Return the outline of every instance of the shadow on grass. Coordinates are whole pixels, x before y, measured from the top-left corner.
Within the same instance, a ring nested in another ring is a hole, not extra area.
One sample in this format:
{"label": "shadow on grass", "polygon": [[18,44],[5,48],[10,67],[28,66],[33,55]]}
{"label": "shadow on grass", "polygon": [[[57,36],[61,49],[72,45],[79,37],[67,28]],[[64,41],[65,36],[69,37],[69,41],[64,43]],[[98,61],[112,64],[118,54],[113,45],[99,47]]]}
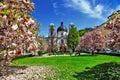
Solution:
{"label": "shadow on grass", "polygon": [[86,70],[83,72],[77,73],[76,71],[76,75],[73,75],[73,77],[74,77],[78,80],[120,80],[120,63],[112,62],[108,63],[106,63],[100,64],[92,68],[86,67]]}
{"label": "shadow on grass", "polygon": [[27,68],[26,66],[0,66],[0,77],[4,76],[8,75],[6,76],[12,75],[23,74],[25,73],[18,72],[20,73],[16,73],[16,71],[21,70],[23,70]]}

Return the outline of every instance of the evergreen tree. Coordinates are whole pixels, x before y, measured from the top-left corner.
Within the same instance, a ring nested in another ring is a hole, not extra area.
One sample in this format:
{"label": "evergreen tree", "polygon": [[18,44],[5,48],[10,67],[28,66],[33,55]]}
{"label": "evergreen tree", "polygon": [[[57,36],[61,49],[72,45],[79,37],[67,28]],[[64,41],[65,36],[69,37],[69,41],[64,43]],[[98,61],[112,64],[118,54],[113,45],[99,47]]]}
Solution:
{"label": "evergreen tree", "polygon": [[72,49],[73,53],[75,50],[75,49],[78,45],[80,40],[79,33],[77,30],[77,29],[74,24],[70,24],[70,30],[68,36],[67,42],[68,48]]}

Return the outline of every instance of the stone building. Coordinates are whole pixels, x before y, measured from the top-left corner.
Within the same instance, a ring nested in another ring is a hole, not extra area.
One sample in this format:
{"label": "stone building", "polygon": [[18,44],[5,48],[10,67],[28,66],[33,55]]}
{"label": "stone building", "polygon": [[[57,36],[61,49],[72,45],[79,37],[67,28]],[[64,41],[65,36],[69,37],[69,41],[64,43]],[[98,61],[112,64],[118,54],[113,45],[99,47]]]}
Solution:
{"label": "stone building", "polygon": [[57,32],[55,29],[55,25],[52,23],[50,24],[49,33],[47,38],[49,43],[49,49],[52,51],[66,51],[67,49],[67,41],[68,31],[66,27],[64,25],[62,21],[60,25],[57,29]]}

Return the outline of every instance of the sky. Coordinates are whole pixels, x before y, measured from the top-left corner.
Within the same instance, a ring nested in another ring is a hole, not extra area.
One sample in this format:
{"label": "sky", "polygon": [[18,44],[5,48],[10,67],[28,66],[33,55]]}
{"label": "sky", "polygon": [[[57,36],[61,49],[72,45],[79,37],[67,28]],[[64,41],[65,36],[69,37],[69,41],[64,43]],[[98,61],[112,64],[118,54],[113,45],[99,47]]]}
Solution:
{"label": "sky", "polygon": [[40,30],[39,35],[41,35],[47,37],[49,32],[49,25],[52,23],[54,23],[56,30],[60,26],[60,22],[63,21],[65,26],[68,28],[70,23],[74,23],[78,30],[90,27],[94,28],[93,27],[101,25],[103,23],[109,19],[107,18],[111,13],[115,11],[120,10],[120,0],[33,0],[31,1],[35,4],[35,8],[31,15],[32,17],[36,19],[36,20],[40,25]]}

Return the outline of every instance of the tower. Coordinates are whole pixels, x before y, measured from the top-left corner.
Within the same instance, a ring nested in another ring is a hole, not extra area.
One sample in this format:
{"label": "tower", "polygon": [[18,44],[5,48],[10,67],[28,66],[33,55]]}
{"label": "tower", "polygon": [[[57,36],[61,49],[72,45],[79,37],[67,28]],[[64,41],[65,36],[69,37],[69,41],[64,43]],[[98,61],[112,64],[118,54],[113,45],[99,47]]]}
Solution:
{"label": "tower", "polygon": [[48,35],[49,41],[49,47],[52,52],[54,51],[53,46],[54,48],[54,43],[56,35],[55,34],[55,27],[53,23],[51,23],[49,27],[49,37]]}
{"label": "tower", "polygon": [[68,33],[67,29],[64,25],[62,21],[61,23],[57,30],[57,44],[59,44],[59,51],[66,51],[67,47],[67,39]]}

